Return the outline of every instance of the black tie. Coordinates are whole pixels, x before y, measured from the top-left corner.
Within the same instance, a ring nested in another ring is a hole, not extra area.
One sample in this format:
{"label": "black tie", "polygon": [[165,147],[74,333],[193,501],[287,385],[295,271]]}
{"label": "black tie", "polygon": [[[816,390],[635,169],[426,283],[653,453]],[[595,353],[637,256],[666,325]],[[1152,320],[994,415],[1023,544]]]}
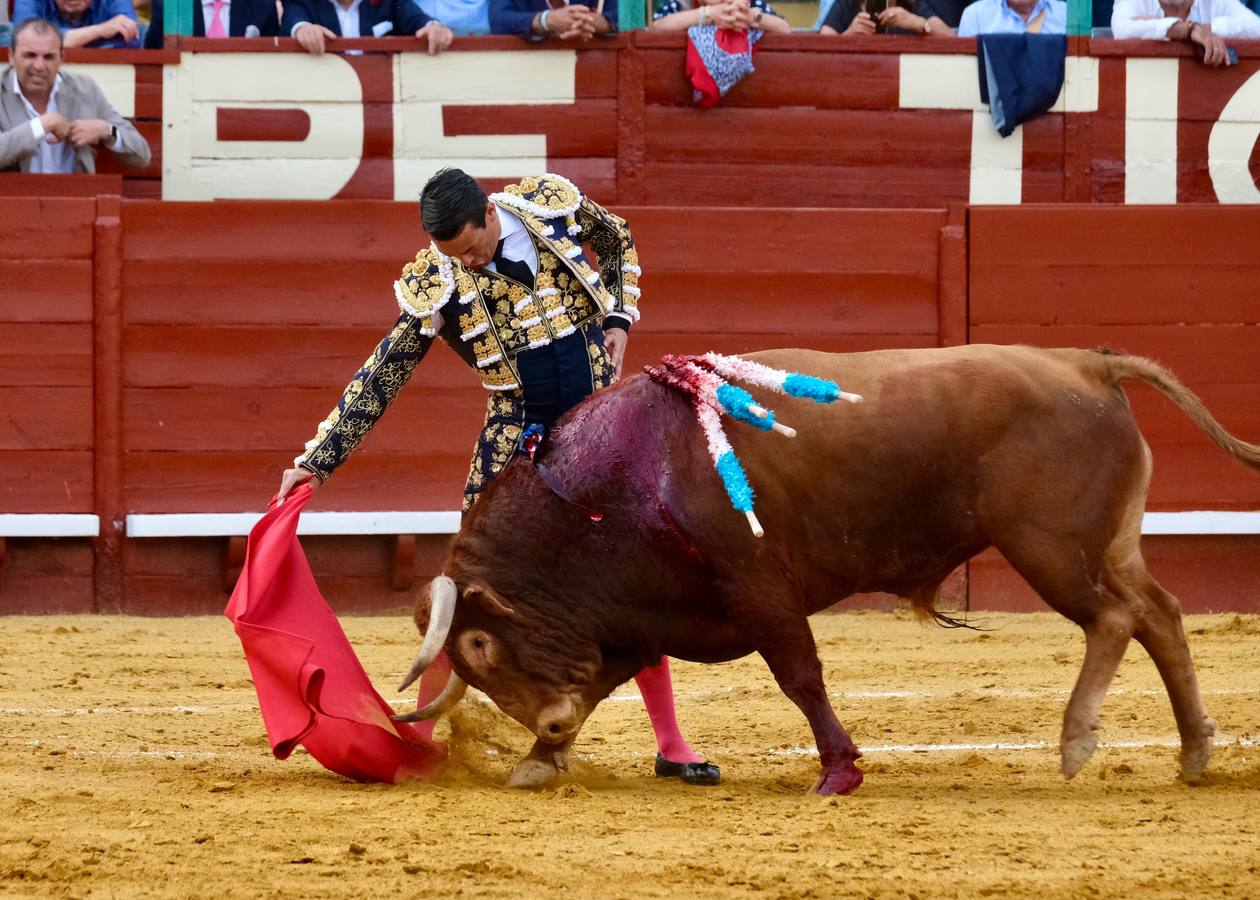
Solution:
{"label": "black tie", "polygon": [[523,284],[532,291],[534,287],[534,275],[526,262],[507,259],[503,255],[503,248],[506,239],[501,239],[498,243],[495,254],[492,260],[498,272]]}

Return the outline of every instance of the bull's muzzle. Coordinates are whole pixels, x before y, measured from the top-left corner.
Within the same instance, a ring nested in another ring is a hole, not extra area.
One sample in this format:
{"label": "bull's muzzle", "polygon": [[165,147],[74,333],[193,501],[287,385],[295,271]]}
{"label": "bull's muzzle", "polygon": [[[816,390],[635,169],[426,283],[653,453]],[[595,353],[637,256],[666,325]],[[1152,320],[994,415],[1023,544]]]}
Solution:
{"label": "bull's muzzle", "polygon": [[541,742],[558,744],[574,739],[584,721],[581,702],[570,696],[564,696],[545,707],[539,712],[534,730],[537,737]]}

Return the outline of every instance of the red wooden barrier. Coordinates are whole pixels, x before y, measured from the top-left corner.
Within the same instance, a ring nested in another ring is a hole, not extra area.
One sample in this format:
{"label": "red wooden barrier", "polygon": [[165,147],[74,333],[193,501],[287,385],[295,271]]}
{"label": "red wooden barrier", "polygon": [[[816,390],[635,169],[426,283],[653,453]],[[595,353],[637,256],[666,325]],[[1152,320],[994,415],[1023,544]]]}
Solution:
{"label": "red wooden barrier", "polygon": [[[8,196],[0,199],[0,338],[0,454],[0,511],[30,513],[93,513],[93,416],[92,393],[93,228],[97,200],[89,197],[60,198]],[[4,551],[0,574],[0,611],[91,609],[94,595],[92,546],[86,540],[58,541],[0,538]],[[30,178],[10,180],[8,190],[17,192]]]}
{"label": "red wooden barrier", "polygon": [[[1199,395],[1227,429],[1253,442],[1260,434],[1260,261],[1255,254],[1260,208],[1063,206],[1050,208],[975,208],[971,209],[970,328],[972,342],[1026,343],[1044,346],[1109,346],[1151,357],[1168,366]],[[1154,453],[1155,470],[1148,507],[1154,510],[1260,509],[1260,480],[1231,460],[1163,396],[1140,384],[1127,389],[1139,424]],[[1260,603],[1255,587],[1260,580],[1256,537],[1149,537],[1143,546],[1152,570],[1169,588],[1199,608],[1254,611]],[[992,551],[971,564],[971,595],[997,605],[1033,609],[1043,605]]]}
{"label": "red wooden barrier", "polygon": [[[424,239],[413,204],[363,201],[170,203],[125,201],[116,227],[107,202],[84,198],[0,199],[0,330],[0,385],[9,399],[0,418],[0,512],[97,512],[103,520],[96,561],[97,594],[105,607],[152,613],[214,611],[222,604],[224,540],[129,540],[121,544],[113,525],[125,513],[259,510],[343,385],[397,315],[391,282]],[[645,265],[643,319],[631,334],[630,371],[665,352],[739,351],[791,345],[843,350],[985,341],[1091,346],[1104,343],[1161,358],[1199,392],[1229,428],[1249,438],[1260,432],[1255,258],[1250,244],[1260,222],[1256,209],[1055,207],[930,210],[689,209],[617,207],[631,221]],[[368,441],[316,498],[319,509],[456,509],[485,397],[473,374],[438,344]],[[1139,387],[1132,392],[1137,415],[1156,452],[1155,509],[1260,507],[1260,481],[1232,464],[1162,399]],[[1147,542],[1155,571],[1196,608],[1257,608],[1254,538],[1163,538]],[[92,554],[86,541],[11,541],[0,574],[0,601],[7,610],[93,608]],[[393,561],[385,538],[313,538],[309,543],[317,574],[341,609],[379,608],[405,602],[387,587]],[[971,568],[971,597],[977,606],[1035,604],[997,560],[983,558]],[[414,570],[431,575],[445,540],[420,539]],[[1168,246],[1189,262],[1165,265]]]}

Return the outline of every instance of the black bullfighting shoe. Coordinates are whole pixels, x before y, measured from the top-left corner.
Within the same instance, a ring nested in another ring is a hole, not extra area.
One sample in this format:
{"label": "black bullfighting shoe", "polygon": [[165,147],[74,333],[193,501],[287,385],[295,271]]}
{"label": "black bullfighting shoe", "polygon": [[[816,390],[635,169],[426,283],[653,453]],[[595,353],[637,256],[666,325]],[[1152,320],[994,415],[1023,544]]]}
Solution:
{"label": "black bullfighting shoe", "polygon": [[654,771],[657,777],[677,777],[686,784],[700,786],[706,786],[717,785],[720,780],[720,767],[707,762],[679,763],[670,761],[658,753],[656,757]]}

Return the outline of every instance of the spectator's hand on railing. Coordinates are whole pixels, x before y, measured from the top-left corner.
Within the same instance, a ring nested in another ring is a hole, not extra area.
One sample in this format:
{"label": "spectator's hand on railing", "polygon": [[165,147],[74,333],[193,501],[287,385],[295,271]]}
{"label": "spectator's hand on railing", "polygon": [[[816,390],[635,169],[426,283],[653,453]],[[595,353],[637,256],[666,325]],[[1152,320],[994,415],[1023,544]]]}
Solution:
{"label": "spectator's hand on railing", "polygon": [[59,113],[54,111],[48,111],[40,116],[40,122],[46,134],[52,137],[51,143],[58,143],[67,139],[70,128],[70,122]]}
{"label": "spectator's hand on railing", "polygon": [[896,28],[912,32],[920,33],[924,31],[925,19],[902,6],[889,6],[878,14],[878,21],[885,29]]}
{"label": "spectator's hand on railing", "polygon": [[876,26],[874,20],[866,11],[860,11],[843,33],[847,35],[871,35],[875,34]]}
{"label": "spectator's hand on railing", "polygon": [[454,36],[451,29],[438,21],[429,21],[414,34],[418,40],[427,40],[427,51],[431,56],[442,52],[450,46]]}
{"label": "spectator's hand on railing", "polygon": [[283,471],[282,480],[277,495],[278,501],[282,502],[294,488],[304,480],[309,478],[312,490],[319,485],[318,479],[313,477],[310,470],[300,467],[294,467]]}
{"label": "spectator's hand on railing", "polygon": [[80,119],[69,123],[68,134],[68,140],[76,149],[89,146],[100,144],[109,139],[110,127],[106,121],[99,119]]}
{"label": "spectator's hand on railing", "polygon": [[138,39],[139,33],[138,22],[125,14],[119,14],[98,25],[101,30],[100,37],[105,39],[117,36],[128,42],[132,42]]}
{"label": "spectator's hand on railing", "polygon": [[747,0],[724,0],[724,2],[710,4],[709,11],[711,20],[718,28],[737,30],[746,30],[752,26],[754,18],[753,13]]}
{"label": "spectator's hand on railing", "polygon": [[1211,24],[1192,23],[1190,27],[1189,38],[1192,42],[1198,44],[1204,48],[1203,64],[1211,66],[1224,66],[1229,64],[1228,47],[1224,39],[1212,32]]}
{"label": "spectator's hand on railing", "polygon": [[308,52],[314,55],[321,55],[325,52],[327,40],[336,40],[338,36],[328,28],[310,23],[305,23],[299,27],[294,36],[300,45]]}
{"label": "spectator's hand on railing", "polygon": [[586,6],[576,4],[548,10],[547,17],[548,31],[563,40],[586,40],[594,35],[594,23],[590,20],[596,14]]}

